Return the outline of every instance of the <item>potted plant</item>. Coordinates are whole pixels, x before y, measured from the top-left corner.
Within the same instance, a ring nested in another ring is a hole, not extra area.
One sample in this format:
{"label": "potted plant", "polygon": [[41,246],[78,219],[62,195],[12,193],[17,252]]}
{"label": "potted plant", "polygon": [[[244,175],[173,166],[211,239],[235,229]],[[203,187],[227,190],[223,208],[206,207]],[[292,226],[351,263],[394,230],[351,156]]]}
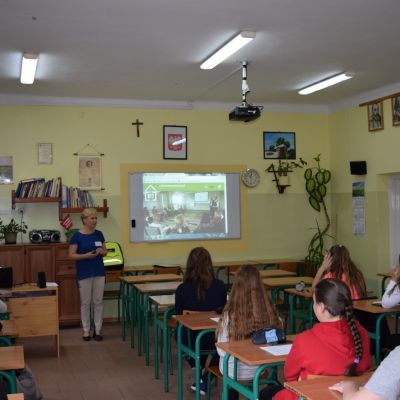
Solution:
{"label": "potted plant", "polygon": [[23,220],[21,223],[18,223],[12,218],[8,224],[3,224],[2,220],[1,222],[0,220],[0,239],[4,239],[5,240],[5,244],[15,244],[17,239],[17,234],[21,232],[22,233],[26,233],[28,227]]}
{"label": "potted plant", "polygon": [[303,166],[307,164],[302,158],[299,158],[299,162],[279,159],[277,164],[273,163],[265,170],[274,174],[275,179],[278,189],[279,193],[283,193],[285,187],[289,185],[289,178],[288,173],[293,171],[296,168],[303,168]]}

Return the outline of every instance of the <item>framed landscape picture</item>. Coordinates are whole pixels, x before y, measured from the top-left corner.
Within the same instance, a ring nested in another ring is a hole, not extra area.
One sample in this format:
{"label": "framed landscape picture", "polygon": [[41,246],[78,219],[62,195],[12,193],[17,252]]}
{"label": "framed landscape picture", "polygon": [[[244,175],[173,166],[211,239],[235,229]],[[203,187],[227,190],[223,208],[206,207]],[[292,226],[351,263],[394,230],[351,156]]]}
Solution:
{"label": "framed landscape picture", "polygon": [[263,134],[263,141],[264,159],[296,159],[295,132],[276,132],[264,131]]}

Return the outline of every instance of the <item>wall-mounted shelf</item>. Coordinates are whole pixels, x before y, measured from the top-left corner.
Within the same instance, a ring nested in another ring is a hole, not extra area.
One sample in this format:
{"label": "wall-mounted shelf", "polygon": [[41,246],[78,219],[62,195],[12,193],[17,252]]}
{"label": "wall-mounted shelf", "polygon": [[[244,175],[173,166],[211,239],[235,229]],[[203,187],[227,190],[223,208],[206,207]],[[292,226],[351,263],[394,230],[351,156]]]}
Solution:
{"label": "wall-mounted shelf", "polygon": [[[15,205],[21,203],[58,203],[59,220],[63,219],[62,218],[63,214],[70,213],[81,213],[84,208],[62,208],[62,197],[47,197],[25,198],[17,198],[15,194],[15,190],[12,190],[12,209],[15,209]],[[95,207],[96,211],[103,213],[103,215],[106,219],[109,209],[107,202],[107,199],[103,199],[103,205],[100,207]]]}

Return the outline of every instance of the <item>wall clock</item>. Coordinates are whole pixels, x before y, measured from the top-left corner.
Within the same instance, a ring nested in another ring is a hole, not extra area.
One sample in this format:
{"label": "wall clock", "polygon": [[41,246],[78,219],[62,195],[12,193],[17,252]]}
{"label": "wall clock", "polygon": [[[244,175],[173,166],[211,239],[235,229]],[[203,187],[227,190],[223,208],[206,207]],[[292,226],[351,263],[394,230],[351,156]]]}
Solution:
{"label": "wall clock", "polygon": [[258,172],[254,169],[250,168],[243,171],[241,175],[242,181],[247,187],[255,188],[259,183],[260,181],[260,176]]}

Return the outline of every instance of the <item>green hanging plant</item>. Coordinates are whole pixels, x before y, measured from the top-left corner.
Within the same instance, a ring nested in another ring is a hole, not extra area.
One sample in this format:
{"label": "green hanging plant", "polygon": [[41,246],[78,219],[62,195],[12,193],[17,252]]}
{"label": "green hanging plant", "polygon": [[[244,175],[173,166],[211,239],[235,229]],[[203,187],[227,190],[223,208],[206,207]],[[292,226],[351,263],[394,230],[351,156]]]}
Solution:
{"label": "green hanging plant", "polygon": [[325,199],[327,192],[327,185],[331,179],[331,172],[328,170],[321,167],[320,162],[320,154],[313,159],[317,162],[317,167],[307,168],[304,173],[305,183],[305,188],[308,195],[309,203],[313,209],[319,212],[323,211],[326,222],[325,226],[322,230],[316,220],[317,231],[313,236],[308,246],[308,253],[305,260],[315,271],[323,261],[324,255],[324,240],[325,236],[333,237],[327,233],[330,227],[331,223],[330,217],[326,206]]}

